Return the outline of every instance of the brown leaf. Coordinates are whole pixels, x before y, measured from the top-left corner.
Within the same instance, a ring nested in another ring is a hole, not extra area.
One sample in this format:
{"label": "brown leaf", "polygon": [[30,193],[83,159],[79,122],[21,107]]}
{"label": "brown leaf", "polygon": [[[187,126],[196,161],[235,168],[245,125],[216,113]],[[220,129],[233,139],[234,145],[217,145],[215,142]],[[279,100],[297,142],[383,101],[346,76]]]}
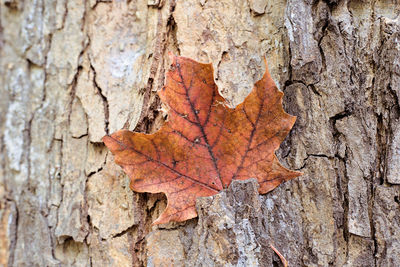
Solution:
{"label": "brown leaf", "polygon": [[260,184],[259,193],[263,194],[269,192],[281,183],[301,175],[301,173],[286,169],[278,162],[275,152],[295,122],[295,117],[285,113],[282,107],[282,93],[276,87],[267,69],[261,80],[256,83],[254,88],[244,102],[233,109],[226,106],[224,99],[219,93],[213,78],[213,70],[211,64],[202,64],[188,58],[172,56],[172,66],[167,75],[166,85],[159,93],[160,98],[169,108],[169,118],[159,131],[153,134],[136,133],[125,130],[118,131],[109,136],[104,136],[103,141],[115,156],[115,160],[131,178],[131,189],[137,192],[165,193],[168,200],[167,208],[154,223],[158,224],[174,221],[183,221],[197,216],[195,208],[195,201],[197,197],[211,196],[228,187],[233,179],[243,180],[254,177]]}

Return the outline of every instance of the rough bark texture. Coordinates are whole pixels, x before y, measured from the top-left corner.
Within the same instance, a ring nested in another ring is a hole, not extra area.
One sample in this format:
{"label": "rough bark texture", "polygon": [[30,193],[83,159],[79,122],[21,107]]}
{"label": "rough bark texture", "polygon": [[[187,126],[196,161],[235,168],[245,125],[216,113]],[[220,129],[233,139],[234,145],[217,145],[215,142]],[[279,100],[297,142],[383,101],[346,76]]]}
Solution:
{"label": "rough bark texture", "polygon": [[[400,13],[399,4],[391,0],[286,0],[186,0],[89,1],[73,0],[1,0],[0,8],[0,266],[279,266],[279,259],[268,246],[273,243],[288,260],[291,266],[396,266],[400,257]],[[168,62],[167,51],[213,64],[215,79],[222,93],[233,106],[240,103],[263,73],[263,56],[267,58],[274,79],[285,95],[285,111],[298,117],[295,127],[279,151],[279,158],[290,168],[303,171],[305,175],[281,186],[265,196],[257,196],[257,185],[254,181],[234,183],[228,190],[215,196],[197,200],[199,217],[185,223],[154,226],[150,224],[165,207],[166,201],[162,195],[136,194],[129,189],[127,179],[100,140],[103,135],[124,128],[145,132],[155,131],[164,120],[164,114],[155,92],[162,87]]]}

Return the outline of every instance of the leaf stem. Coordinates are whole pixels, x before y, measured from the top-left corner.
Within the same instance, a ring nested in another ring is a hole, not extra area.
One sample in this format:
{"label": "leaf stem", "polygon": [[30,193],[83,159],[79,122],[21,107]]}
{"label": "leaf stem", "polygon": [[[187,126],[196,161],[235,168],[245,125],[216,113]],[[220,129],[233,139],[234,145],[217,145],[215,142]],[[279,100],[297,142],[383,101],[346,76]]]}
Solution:
{"label": "leaf stem", "polygon": [[274,252],[278,255],[284,266],[284,267],[288,267],[288,262],[282,254],[271,244],[270,245],[271,249],[275,251]]}

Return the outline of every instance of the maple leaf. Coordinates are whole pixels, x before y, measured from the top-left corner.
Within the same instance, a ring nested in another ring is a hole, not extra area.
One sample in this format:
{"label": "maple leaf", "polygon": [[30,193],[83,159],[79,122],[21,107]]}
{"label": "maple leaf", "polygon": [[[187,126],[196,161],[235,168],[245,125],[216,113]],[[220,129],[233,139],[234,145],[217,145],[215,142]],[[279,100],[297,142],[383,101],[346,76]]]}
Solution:
{"label": "maple leaf", "polygon": [[282,105],[283,93],[279,91],[271,78],[267,68],[264,75],[244,101],[234,109],[227,107],[224,99],[219,93],[213,78],[213,69],[211,64],[202,64],[188,58],[171,56],[171,68],[168,72],[165,87],[158,92],[161,99],[169,108],[169,118],[159,131],[153,134],[136,133],[126,130],[121,130],[103,138],[103,141],[115,156],[115,162],[121,166],[131,179],[130,188],[137,192],[164,193],[167,197],[167,207],[154,224],[166,223],[172,221],[183,221],[197,216],[195,205],[196,198],[214,195],[228,187],[233,179],[244,180],[250,178],[257,178],[259,185],[259,193],[263,194],[269,192],[283,182],[301,175],[301,173],[286,169],[278,161],[275,152],[294,124],[296,118],[284,112]]}

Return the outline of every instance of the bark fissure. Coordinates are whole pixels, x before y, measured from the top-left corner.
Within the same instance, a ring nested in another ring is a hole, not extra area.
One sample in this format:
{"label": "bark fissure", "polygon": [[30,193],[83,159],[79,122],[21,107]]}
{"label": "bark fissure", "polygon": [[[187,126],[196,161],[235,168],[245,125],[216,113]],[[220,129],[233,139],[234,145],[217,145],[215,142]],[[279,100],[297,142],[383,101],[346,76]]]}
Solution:
{"label": "bark fissure", "polygon": [[93,84],[97,90],[98,94],[101,98],[103,103],[103,110],[105,118],[105,126],[104,130],[107,135],[109,134],[109,104],[107,98],[103,92],[103,91],[96,81],[96,71],[92,64],[93,63],[90,63],[90,67],[93,73]]}
{"label": "bark fissure", "polygon": [[[89,266],[155,266],[162,261],[174,266],[188,266],[241,264],[251,266],[277,266],[279,260],[262,245],[271,239],[292,266],[393,266],[397,264],[400,227],[394,210],[399,208],[399,183],[397,179],[399,136],[398,124],[400,116],[398,66],[399,51],[395,41],[400,37],[399,6],[391,2],[327,1],[247,1],[166,0],[156,1],[63,1],[47,5],[42,1],[25,2],[9,0],[0,3],[0,211],[0,233],[6,233],[6,240],[0,242],[0,266],[7,257],[8,266],[18,266],[22,263],[44,266],[74,265]],[[169,51],[203,62],[213,62],[216,83],[230,103],[239,103],[260,77],[266,55],[272,76],[285,94],[284,105],[288,113],[297,116],[297,123],[277,154],[285,166],[304,172],[303,176],[276,189],[267,195],[258,197],[248,185],[235,185],[242,188],[233,199],[227,189],[212,198],[198,199],[200,219],[173,225],[152,226],[151,222],[167,205],[165,198],[131,192],[120,169],[111,163],[112,158],[99,143],[101,136],[122,127],[145,133],[153,132],[167,119],[156,93],[164,84]],[[118,96],[123,90],[125,99]]]}

